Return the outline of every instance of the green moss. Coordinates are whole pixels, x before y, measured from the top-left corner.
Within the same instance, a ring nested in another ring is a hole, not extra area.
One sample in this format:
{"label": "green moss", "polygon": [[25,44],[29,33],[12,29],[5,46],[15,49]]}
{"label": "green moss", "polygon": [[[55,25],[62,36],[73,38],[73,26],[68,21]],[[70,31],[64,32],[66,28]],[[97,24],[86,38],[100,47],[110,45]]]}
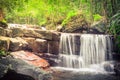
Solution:
{"label": "green moss", "polygon": [[98,14],[94,14],[96,15],[93,15],[94,19],[94,21],[100,21],[102,18],[103,17]]}
{"label": "green moss", "polygon": [[69,22],[71,18],[77,15],[77,13],[73,11],[72,11],[68,13],[66,18],[63,20],[62,25],[63,26],[64,26]]}
{"label": "green moss", "polygon": [[1,49],[0,52],[0,58],[1,56],[5,56],[9,55],[9,52],[7,52]]}

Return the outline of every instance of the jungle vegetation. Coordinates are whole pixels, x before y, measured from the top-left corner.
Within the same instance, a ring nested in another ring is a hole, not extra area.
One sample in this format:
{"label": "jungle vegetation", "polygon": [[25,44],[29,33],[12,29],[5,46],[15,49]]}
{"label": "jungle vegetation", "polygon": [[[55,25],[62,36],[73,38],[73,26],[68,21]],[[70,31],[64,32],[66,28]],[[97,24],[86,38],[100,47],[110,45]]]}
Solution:
{"label": "jungle vegetation", "polygon": [[48,26],[48,28],[50,28],[54,29],[57,25],[62,24],[64,25],[65,20],[66,20],[71,17],[78,14],[78,13],[82,13],[90,23],[92,23],[101,19],[102,18],[103,18],[108,22],[110,18],[118,12],[120,7],[120,0],[0,0],[0,21],[7,21],[9,23],[29,24],[40,25],[44,26]]}

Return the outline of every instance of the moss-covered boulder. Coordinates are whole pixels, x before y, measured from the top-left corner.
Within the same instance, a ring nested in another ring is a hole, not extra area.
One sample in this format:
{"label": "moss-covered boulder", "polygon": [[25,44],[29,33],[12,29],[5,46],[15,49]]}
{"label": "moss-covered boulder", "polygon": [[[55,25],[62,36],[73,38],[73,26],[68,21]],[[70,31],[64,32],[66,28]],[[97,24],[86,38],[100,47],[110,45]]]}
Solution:
{"label": "moss-covered boulder", "polygon": [[64,26],[62,30],[62,32],[71,32],[69,33],[74,32],[83,32],[83,31],[88,29],[88,23],[85,18],[83,14],[78,14],[74,16],[73,16],[70,18],[68,20],[63,26]]}
{"label": "moss-covered boulder", "polygon": [[0,27],[5,28],[9,27],[8,26],[6,22],[2,21],[0,21]]}
{"label": "moss-covered boulder", "polygon": [[9,38],[7,37],[0,36],[0,50],[3,50],[8,51],[9,50],[9,46],[10,42]]}

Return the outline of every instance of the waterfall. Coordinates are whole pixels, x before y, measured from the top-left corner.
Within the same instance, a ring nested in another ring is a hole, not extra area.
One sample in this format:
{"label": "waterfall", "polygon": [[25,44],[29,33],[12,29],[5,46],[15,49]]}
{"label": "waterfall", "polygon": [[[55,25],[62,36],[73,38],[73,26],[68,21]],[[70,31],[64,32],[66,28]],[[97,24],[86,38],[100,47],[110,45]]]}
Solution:
{"label": "waterfall", "polygon": [[111,60],[112,58],[111,53],[112,55],[112,39],[110,35],[103,35],[99,34],[101,35],[95,34],[79,34],[75,33],[77,34],[67,33],[62,33],[61,36],[60,40],[60,44],[59,59],[61,60],[59,64],[59,65],[63,67],[74,68],[84,68],[90,66],[92,64],[97,64],[101,63],[105,61]]}

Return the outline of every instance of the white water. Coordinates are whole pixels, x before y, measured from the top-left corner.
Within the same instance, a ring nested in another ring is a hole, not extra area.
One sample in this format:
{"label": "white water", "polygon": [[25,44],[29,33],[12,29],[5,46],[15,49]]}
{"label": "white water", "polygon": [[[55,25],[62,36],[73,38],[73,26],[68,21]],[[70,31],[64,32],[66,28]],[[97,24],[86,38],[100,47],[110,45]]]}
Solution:
{"label": "white water", "polygon": [[59,54],[61,62],[59,64],[60,66],[70,68],[84,68],[88,67],[93,64],[99,64],[106,61],[112,60],[112,55],[111,57],[112,49],[112,41],[111,36],[107,35],[103,35],[91,34],[73,34],[63,33],[62,35],[61,33],[60,48],[60,52]]}

